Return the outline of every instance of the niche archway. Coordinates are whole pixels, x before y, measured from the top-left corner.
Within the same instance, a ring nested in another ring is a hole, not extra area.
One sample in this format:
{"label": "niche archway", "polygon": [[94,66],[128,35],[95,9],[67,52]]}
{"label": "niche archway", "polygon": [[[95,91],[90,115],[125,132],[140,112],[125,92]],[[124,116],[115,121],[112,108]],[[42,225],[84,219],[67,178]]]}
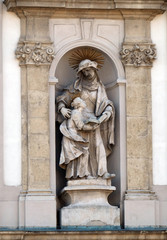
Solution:
{"label": "niche archway", "polygon": [[[115,145],[111,154],[108,159],[108,169],[110,173],[115,173],[116,175],[111,184],[115,186],[117,190],[109,196],[109,202],[113,205],[119,206],[122,211],[123,207],[123,196],[126,189],[126,140],[125,117],[125,85],[124,74],[122,66],[119,60],[113,53],[109,54],[110,50],[105,50],[100,47],[91,46],[87,44],[87,45],[78,46],[74,46],[70,49],[68,48],[62,53],[58,52],[54,62],[52,64],[50,74],[51,78],[56,77],[58,81],[55,86],[54,98],[61,94],[61,90],[74,82],[76,78],[76,72],[69,65],[68,60],[71,54],[75,49],[79,47],[86,46],[93,47],[102,53],[105,60],[104,63],[103,68],[98,71],[99,76],[106,88],[107,96],[108,94],[109,99],[113,101],[116,110],[115,129]],[[59,131],[59,125],[57,122],[56,126],[55,137],[54,147],[55,145],[56,167],[56,190],[57,196],[59,196],[62,188],[66,185],[65,177],[65,171],[61,169],[58,165],[60,153],[61,143],[61,135]],[[58,203],[58,208],[61,207]],[[53,144],[50,145],[53,147]]]}

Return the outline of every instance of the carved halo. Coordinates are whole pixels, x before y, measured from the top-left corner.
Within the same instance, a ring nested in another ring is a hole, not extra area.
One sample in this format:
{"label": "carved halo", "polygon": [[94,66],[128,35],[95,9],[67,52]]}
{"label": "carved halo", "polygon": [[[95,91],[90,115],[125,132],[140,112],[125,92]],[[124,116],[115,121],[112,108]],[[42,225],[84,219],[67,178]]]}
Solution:
{"label": "carved halo", "polygon": [[69,64],[72,68],[76,70],[77,68],[78,70],[79,63],[84,60],[86,59],[90,59],[89,60],[97,62],[98,66],[98,68],[101,68],[103,66],[104,62],[104,58],[101,53],[97,50],[93,49],[95,48],[86,47],[82,47],[84,48],[79,48],[74,51],[71,55],[69,59]]}

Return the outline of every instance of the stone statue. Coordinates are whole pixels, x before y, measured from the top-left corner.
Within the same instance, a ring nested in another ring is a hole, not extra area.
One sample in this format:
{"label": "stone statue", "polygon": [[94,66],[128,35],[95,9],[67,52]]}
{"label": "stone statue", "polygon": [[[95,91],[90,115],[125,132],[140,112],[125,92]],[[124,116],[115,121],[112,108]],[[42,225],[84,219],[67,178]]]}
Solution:
{"label": "stone statue", "polygon": [[63,90],[63,93],[57,99],[58,112],[65,118],[59,129],[63,135],[62,146],[60,160],[60,166],[66,170],[66,178],[71,179],[84,178],[88,179],[100,177],[110,180],[111,176],[107,169],[107,157],[111,152],[111,148],[114,143],[114,122],[115,112],[113,104],[108,98],[103,84],[100,80],[97,73],[98,63],[88,59],[84,59],[79,64],[77,74],[78,77],[74,84]]}

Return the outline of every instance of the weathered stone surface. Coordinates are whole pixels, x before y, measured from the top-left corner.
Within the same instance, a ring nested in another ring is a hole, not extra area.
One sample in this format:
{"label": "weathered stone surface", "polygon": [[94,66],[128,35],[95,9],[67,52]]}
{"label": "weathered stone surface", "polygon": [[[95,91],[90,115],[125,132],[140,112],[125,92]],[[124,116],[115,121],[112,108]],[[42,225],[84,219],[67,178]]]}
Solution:
{"label": "weathered stone surface", "polygon": [[27,135],[23,135],[22,133],[22,189],[23,191],[27,190],[28,180],[28,176],[27,178],[28,174],[28,142]]}
{"label": "weathered stone surface", "polygon": [[148,167],[148,159],[146,158],[140,158],[134,157],[136,158],[128,158],[128,189],[147,189],[149,188]]}
{"label": "weathered stone surface", "polygon": [[144,117],[129,117],[127,120],[127,134],[128,132],[127,137],[129,138],[134,136],[137,137],[145,137],[147,134],[147,119]]}
{"label": "weathered stone surface", "polygon": [[47,134],[49,130],[48,118],[31,118],[29,121],[29,132],[32,134]]}
{"label": "weathered stone surface", "polygon": [[150,75],[149,71],[151,71],[147,68],[141,67],[142,68],[126,67],[126,75],[127,83],[128,85],[132,85],[136,86],[136,90],[139,86],[139,84],[145,85],[149,80]]}
{"label": "weathered stone surface", "polygon": [[32,134],[31,134],[28,139],[29,143],[29,156],[32,158],[47,158],[48,160],[49,156],[49,137],[48,135]]}
{"label": "weathered stone surface", "polygon": [[49,188],[49,159],[30,159],[29,162],[29,169],[30,167],[29,174],[29,189],[45,189]]}
{"label": "weathered stone surface", "polygon": [[49,101],[48,96],[49,96],[47,92],[44,92],[36,90],[30,90],[28,94],[29,106],[28,110],[29,118],[34,117],[46,117],[48,116],[49,106]]}
{"label": "weathered stone surface", "polygon": [[146,84],[135,83],[137,84],[132,84],[128,83],[126,88],[128,93],[127,99],[134,98],[143,99],[147,99],[147,89],[145,85]]}
{"label": "weathered stone surface", "polygon": [[99,2],[98,0],[95,0],[90,3],[84,1],[80,1],[70,2],[72,1],[59,0],[55,2],[54,0],[44,0],[46,1],[38,0],[40,1],[34,3],[34,1],[32,0],[27,1],[19,0],[16,1],[12,0],[5,0],[5,3],[9,9],[17,6],[20,7],[45,7],[54,8],[52,7],[59,8],[86,8],[105,9],[124,8],[128,8],[136,9],[134,8],[141,9],[160,9],[162,5],[163,5],[165,1],[161,0],[151,0],[153,1],[147,0],[134,1],[128,0],[115,0],[110,1],[108,0]]}
{"label": "weathered stone surface", "polygon": [[[82,179],[69,181],[68,186],[63,189],[62,193],[62,197],[65,201],[68,206],[61,209],[61,227],[76,226],[105,226],[109,225],[114,226],[120,226],[120,209],[115,206],[111,206],[108,202],[108,197],[116,188],[113,186],[111,186],[111,180],[107,180],[100,178],[96,179]],[[67,193],[70,197],[70,203],[69,198],[65,198]]]}
{"label": "weathered stone surface", "polygon": [[127,138],[127,157],[134,157],[138,158],[143,157],[147,158],[148,156],[147,157],[148,152],[147,143],[147,136],[148,135],[139,137],[135,136]]}
{"label": "weathered stone surface", "polygon": [[139,116],[137,117],[147,116],[147,101],[146,99],[138,98],[127,98],[127,116],[132,117]]}
{"label": "weathered stone surface", "polygon": [[65,239],[72,240],[79,240],[77,239],[83,240],[87,239],[92,240],[101,240],[99,239],[108,240],[136,240],[140,239],[151,240],[153,239],[158,240],[166,240],[167,234],[166,230],[158,231],[155,230],[151,231],[146,231],[141,230],[137,231],[131,230],[125,230],[127,231],[121,230],[123,231],[61,231],[43,232],[21,231],[9,232],[11,231],[5,232],[0,232],[0,236],[2,240],[10,239],[11,240],[20,240],[24,239],[29,240],[35,240],[39,239],[44,240],[58,240],[56,239],[63,240],[67,240]]}
{"label": "weathered stone surface", "polygon": [[144,0],[146,1],[142,0],[135,1],[129,0],[116,0],[114,1],[115,3],[117,8],[125,8],[129,9],[130,8],[134,9],[137,8],[142,9],[147,8],[151,9],[150,8],[154,9],[155,7],[155,9],[160,7],[164,2],[163,0]]}
{"label": "weathered stone surface", "polygon": [[48,75],[49,67],[47,66],[38,67],[34,66],[29,66],[27,69],[27,73],[29,81],[28,82],[28,89],[31,90],[35,90],[44,92],[48,92]]}
{"label": "weathered stone surface", "polygon": [[150,24],[149,21],[145,21],[145,19],[136,19],[130,20],[132,19],[126,19],[125,22],[125,32],[126,30],[125,44],[126,42],[135,43],[139,43],[146,42],[150,41],[151,42],[150,36],[149,25]]}

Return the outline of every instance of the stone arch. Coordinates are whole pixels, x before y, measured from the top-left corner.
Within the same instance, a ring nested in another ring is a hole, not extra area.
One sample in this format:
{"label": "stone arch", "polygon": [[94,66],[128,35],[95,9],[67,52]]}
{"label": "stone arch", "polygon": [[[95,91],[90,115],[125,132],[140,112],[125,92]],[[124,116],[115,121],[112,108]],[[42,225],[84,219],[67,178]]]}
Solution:
{"label": "stone arch", "polygon": [[54,59],[51,65],[50,72],[50,77],[54,77],[55,75],[56,69],[59,62],[62,57],[68,52],[73,49],[86,46],[95,48],[106,54],[113,62],[117,70],[117,73],[118,79],[124,79],[125,77],[125,75],[122,63],[121,62],[118,55],[115,50],[115,47],[111,45],[111,47],[110,49],[101,43],[99,43],[92,41],[77,41],[70,43],[61,48],[56,54]]}

